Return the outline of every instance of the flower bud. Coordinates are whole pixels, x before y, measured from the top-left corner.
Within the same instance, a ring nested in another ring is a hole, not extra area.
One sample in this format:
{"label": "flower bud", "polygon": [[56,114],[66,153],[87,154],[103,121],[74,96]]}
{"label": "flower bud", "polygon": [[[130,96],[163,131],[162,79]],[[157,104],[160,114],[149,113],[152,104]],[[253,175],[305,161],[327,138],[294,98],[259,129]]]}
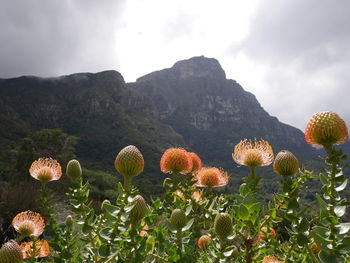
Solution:
{"label": "flower bud", "polygon": [[119,174],[126,177],[131,177],[138,176],[144,169],[144,159],[142,154],[137,147],[133,146],[134,145],[129,145],[121,150],[116,157],[114,165]]}
{"label": "flower bud", "polygon": [[199,248],[203,248],[207,246],[208,246],[208,245],[212,239],[211,238],[211,237],[207,235],[205,235],[201,236],[198,240],[198,246]]}
{"label": "flower bud", "polygon": [[1,247],[0,252],[0,262],[3,263],[19,263],[23,261],[22,252],[20,247],[15,240],[10,240],[10,241],[6,243]]}
{"label": "flower bud", "polygon": [[299,163],[297,158],[290,152],[286,150],[281,150],[277,155],[274,161],[273,166],[273,170],[278,174],[282,176],[291,176],[297,173],[299,168]]}
{"label": "flower bud", "polygon": [[147,205],[144,199],[141,195],[136,195],[133,201],[134,206],[130,212],[130,218],[135,222],[136,222],[142,219],[145,215],[147,211]]}
{"label": "flower bud", "polygon": [[180,209],[174,209],[171,215],[170,221],[174,228],[175,227],[178,231],[180,230],[187,224],[187,220],[185,212]]}
{"label": "flower bud", "polygon": [[66,224],[68,228],[71,228],[73,225],[73,217],[70,215],[69,214],[66,218]]}
{"label": "flower bud", "polygon": [[66,172],[67,175],[70,179],[75,180],[81,177],[82,175],[82,171],[80,163],[77,160],[73,159],[74,160],[70,160],[67,165]]}
{"label": "flower bud", "polygon": [[233,230],[232,220],[230,215],[226,213],[220,213],[215,217],[214,226],[215,233],[219,236],[219,238],[223,240],[227,238],[228,236],[232,234]]}

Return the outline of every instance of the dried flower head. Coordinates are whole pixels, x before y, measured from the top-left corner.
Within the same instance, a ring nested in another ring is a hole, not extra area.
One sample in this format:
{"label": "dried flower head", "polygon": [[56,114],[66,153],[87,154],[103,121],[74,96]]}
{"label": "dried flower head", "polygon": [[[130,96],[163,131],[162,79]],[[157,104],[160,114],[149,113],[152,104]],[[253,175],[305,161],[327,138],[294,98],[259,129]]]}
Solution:
{"label": "dried flower head", "polygon": [[3,263],[18,263],[23,262],[22,254],[21,249],[17,242],[13,240],[10,240],[1,247],[0,252],[0,262]]}
{"label": "dried flower head", "polygon": [[195,172],[201,169],[202,167],[202,162],[200,158],[196,153],[192,152],[189,153],[192,159],[192,172]]}
{"label": "dried flower head", "polygon": [[313,115],[307,125],[305,132],[305,141],[309,144],[315,146],[319,146],[338,145],[344,143],[348,138],[348,129],[343,119],[337,114],[333,112],[325,111],[323,112],[319,112]]}
{"label": "dried flower head", "polygon": [[39,158],[39,159],[33,162],[29,170],[30,175],[34,178],[44,183],[51,181],[58,180],[62,175],[62,170],[60,164],[55,160],[51,158]]}
{"label": "dried flower head", "polygon": [[262,166],[266,166],[271,164],[274,158],[274,156],[272,148],[267,141],[262,140],[258,141],[256,140],[252,141],[244,139],[237,144],[234,149],[234,153],[232,155],[234,161],[239,164],[247,166],[251,168]]}
{"label": "dried flower head", "polygon": [[208,245],[212,239],[211,237],[207,235],[205,235],[201,236],[198,240],[198,244],[197,242],[199,248],[203,248],[207,246],[208,246]]}
{"label": "dried flower head", "polygon": [[227,185],[229,179],[228,174],[221,169],[219,169],[215,167],[208,167],[204,168],[201,168],[194,176],[197,181],[195,185],[199,187],[207,187],[211,188],[212,187],[221,187]]}
{"label": "dried flower head", "polygon": [[41,214],[30,211],[26,211],[16,215],[12,222],[12,225],[16,231],[20,233],[23,237],[30,236],[39,236],[43,233],[45,226],[44,219],[39,215]]}
{"label": "dried flower head", "polygon": [[191,156],[185,149],[181,148],[168,148],[163,154],[160,161],[160,169],[163,173],[176,174],[187,174],[191,172],[193,164],[192,163],[192,158]]}
{"label": "dried flower head", "polygon": [[284,263],[284,261],[283,261],[277,260],[279,259],[274,256],[265,256],[262,262],[263,263]]}
{"label": "dried flower head", "polygon": [[137,176],[144,171],[144,159],[142,154],[137,147],[133,146],[134,145],[129,145],[121,150],[116,157],[114,165],[119,174],[126,177],[132,177]]}
{"label": "dried flower head", "polygon": [[20,245],[21,250],[23,255],[23,259],[30,258],[42,258],[46,257],[50,255],[50,250],[48,242],[45,240],[39,240],[34,243],[32,241],[28,242],[25,242]]}
{"label": "dried flower head", "polygon": [[299,168],[299,162],[297,158],[296,158],[294,154],[286,150],[282,150],[277,154],[273,164],[273,170],[278,174],[282,176],[291,176],[297,173]]}

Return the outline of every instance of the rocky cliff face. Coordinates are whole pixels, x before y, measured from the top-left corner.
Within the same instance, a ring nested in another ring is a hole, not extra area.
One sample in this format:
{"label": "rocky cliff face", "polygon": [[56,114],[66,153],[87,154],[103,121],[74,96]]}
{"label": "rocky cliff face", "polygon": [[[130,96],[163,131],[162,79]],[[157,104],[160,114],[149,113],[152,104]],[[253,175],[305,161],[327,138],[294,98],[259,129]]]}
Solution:
{"label": "rocky cliff face", "polygon": [[289,149],[301,157],[313,158],[314,150],[304,142],[303,134],[300,130],[280,122],[276,118],[269,115],[261,106],[254,95],[244,90],[236,81],[227,79],[223,70],[217,60],[204,57],[195,57],[190,59],[178,62],[171,68],[151,73],[138,79],[135,83],[127,84],[130,88],[141,92],[152,100],[157,110],[159,120],[171,126],[174,130],[183,135],[186,143],[195,150],[209,162],[218,163],[225,167],[232,166],[231,154],[235,144],[244,138],[262,138],[268,140],[272,145],[276,153],[282,149]]}
{"label": "rocky cliff face", "polygon": [[[113,165],[116,154],[124,147],[129,144],[137,145],[144,154],[146,159],[151,164],[146,167],[146,172],[160,175],[158,160],[164,150],[174,144],[184,145],[183,138],[170,127],[157,121],[154,117],[156,115],[153,103],[143,94],[126,88],[122,75],[115,71],[106,71],[94,74],[82,73],[54,78],[22,77],[11,79],[0,79],[0,145],[4,146],[16,141],[33,131],[46,128],[60,128],[69,134],[79,137],[77,148],[77,157],[90,168],[94,168],[113,171]],[[5,149],[1,148],[0,154]]]}

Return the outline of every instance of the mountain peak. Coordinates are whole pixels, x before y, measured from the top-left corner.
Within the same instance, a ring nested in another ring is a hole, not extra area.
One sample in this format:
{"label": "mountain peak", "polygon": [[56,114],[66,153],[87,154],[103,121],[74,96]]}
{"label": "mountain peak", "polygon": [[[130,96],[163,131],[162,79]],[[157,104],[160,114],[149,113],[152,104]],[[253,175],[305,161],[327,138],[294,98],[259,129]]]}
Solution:
{"label": "mountain peak", "polygon": [[182,79],[186,79],[189,77],[208,77],[212,78],[225,79],[226,77],[225,73],[217,59],[212,58],[208,58],[203,56],[196,56],[198,57],[193,57],[189,59],[183,60],[176,62],[172,68],[172,70],[176,71]]}

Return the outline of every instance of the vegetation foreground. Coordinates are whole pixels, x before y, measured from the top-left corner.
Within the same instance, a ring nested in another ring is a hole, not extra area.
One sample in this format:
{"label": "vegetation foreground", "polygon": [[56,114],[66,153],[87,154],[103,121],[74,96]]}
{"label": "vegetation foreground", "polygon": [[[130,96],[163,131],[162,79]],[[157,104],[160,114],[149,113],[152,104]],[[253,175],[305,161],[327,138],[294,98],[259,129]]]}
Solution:
{"label": "vegetation foreground", "polygon": [[[40,197],[39,201],[43,207],[42,214],[31,211],[24,211],[15,216],[12,221],[12,226],[17,233],[17,238],[2,245],[0,252],[0,263],[39,262],[202,262],[251,262],[274,263],[289,262],[332,263],[350,262],[350,223],[343,222],[342,218],[346,213],[346,208],[350,203],[339,194],[346,188],[348,181],[343,173],[347,156],[333,146],[345,143],[348,138],[348,130],[346,124],[335,112],[319,112],[312,116],[305,130],[305,141],[315,147],[323,147],[327,155],[324,161],[324,173],[317,175],[322,185],[321,193],[316,195],[318,206],[314,215],[301,204],[299,196],[308,180],[314,178],[313,173],[299,166],[299,160],[290,152],[284,149],[275,156],[268,142],[261,140],[243,140],[235,146],[232,157],[235,162],[248,167],[250,172],[233,198],[218,193],[215,189],[227,185],[230,176],[220,168],[212,167],[202,167],[202,163],[197,154],[188,152],[181,148],[171,148],[165,151],[160,161],[160,168],[162,172],[170,175],[162,182],[166,192],[164,198],[152,200],[148,204],[132,184],[132,179],[144,171],[144,159],[140,151],[134,146],[130,145],[121,150],[117,156],[114,164],[118,173],[124,177],[124,185],[119,183],[117,200],[104,200],[100,209],[93,208],[89,196],[89,183],[83,181],[81,166],[77,160],[72,160],[67,164],[66,173],[71,180],[71,185],[67,192],[71,213],[63,224],[59,224],[57,219],[58,215],[46,183],[61,179],[62,169],[58,162],[50,158],[41,158],[33,162],[29,170],[30,175],[41,182]],[[280,181],[280,192],[274,195],[268,204],[263,204],[259,195],[259,183],[261,178],[256,173],[256,168],[271,164]]]}

